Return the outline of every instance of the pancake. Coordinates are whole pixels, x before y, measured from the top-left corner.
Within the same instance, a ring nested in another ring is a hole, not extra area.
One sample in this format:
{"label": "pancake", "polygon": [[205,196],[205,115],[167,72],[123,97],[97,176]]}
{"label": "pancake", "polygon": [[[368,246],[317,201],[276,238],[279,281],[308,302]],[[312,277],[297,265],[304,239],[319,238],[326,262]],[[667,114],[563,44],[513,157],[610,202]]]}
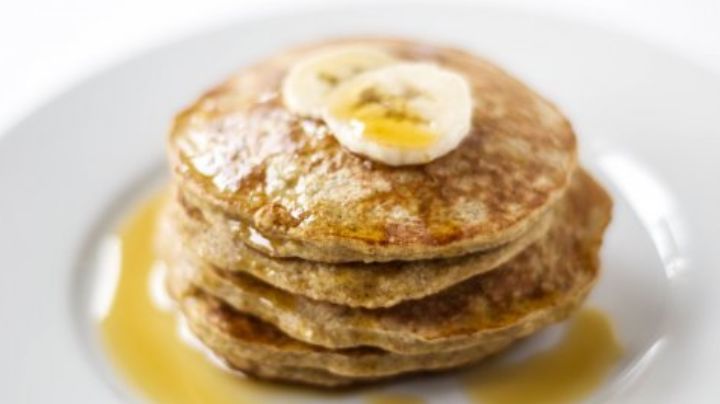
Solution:
{"label": "pancake", "polygon": [[179,324],[184,338],[189,338],[189,343],[204,352],[210,360],[225,370],[239,377],[248,377],[273,381],[286,382],[323,387],[339,387],[377,380],[373,378],[351,378],[338,375],[319,369],[288,366],[279,366],[265,362],[259,362],[236,356],[232,358],[221,358],[206,346],[190,330],[184,317]]}
{"label": "pancake", "polygon": [[392,306],[404,300],[417,299],[436,293],[473,276],[492,270],[516,255],[545,234],[552,220],[553,212],[549,212],[525,234],[509,243],[490,250],[459,257],[435,260],[399,261],[372,263],[331,263],[313,262],[295,258],[274,258],[247,246],[243,241],[234,239],[229,225],[186,203],[181,198],[167,207],[160,231],[160,243],[168,246],[164,249],[186,250],[186,246],[191,246],[192,252],[202,261],[219,268],[234,272],[244,272],[285,291],[315,299],[352,307],[378,308]]}
{"label": "pancake", "polygon": [[341,146],[322,122],[293,115],[283,105],[278,91],[285,73],[293,63],[324,44],[291,50],[247,68],[209,92],[176,117],[167,143],[175,182],[192,205],[221,214],[236,225],[235,237],[273,257],[298,257],[314,261],[333,262],[412,260],[451,257],[486,250],[518,238],[534,225],[567,188],[576,163],[576,140],[571,126],[557,108],[505,72],[483,60],[458,50],[400,40],[365,39],[334,42],[375,45],[405,59],[432,62],[465,75],[472,89],[475,105],[470,133],[458,148],[441,158],[422,166],[389,167],[352,154]]}
{"label": "pancake", "polygon": [[376,380],[372,378],[352,378],[334,374],[320,369],[306,368],[287,366],[275,366],[266,362],[261,363],[236,356],[230,358],[231,362],[221,359],[227,368],[241,372],[252,377],[274,381],[288,382],[306,385],[314,385],[320,387],[339,387]]}
{"label": "pancake", "polygon": [[380,347],[386,350],[407,354],[420,354],[468,348],[502,335],[512,334],[523,318],[532,317],[534,311],[588,290],[598,275],[598,250],[611,213],[611,201],[600,186],[586,173],[579,171],[566,197],[559,202],[554,225],[546,236],[494,271],[474,277],[437,294],[419,300],[409,301],[384,309],[354,309],[285,292],[242,272],[231,273],[203,263],[195,257],[184,254],[166,258],[171,272],[182,272],[170,276],[184,276],[202,290],[219,298],[241,311],[254,315],[274,325],[293,338],[331,348],[344,348],[363,345]]}
{"label": "pancake", "polygon": [[246,360],[258,363],[268,363],[275,367],[288,367],[318,369],[342,376],[363,380],[384,378],[412,372],[441,370],[473,363],[506,347],[514,341],[568,316],[584,298],[585,294],[573,296],[560,304],[550,307],[540,315],[530,316],[514,333],[486,341],[482,344],[466,349],[417,355],[405,355],[387,352],[376,348],[362,347],[334,350],[312,345],[290,338],[271,325],[251,316],[235,310],[220,300],[196,290],[190,289],[179,298],[180,306],[192,332],[216,355],[229,363]]}

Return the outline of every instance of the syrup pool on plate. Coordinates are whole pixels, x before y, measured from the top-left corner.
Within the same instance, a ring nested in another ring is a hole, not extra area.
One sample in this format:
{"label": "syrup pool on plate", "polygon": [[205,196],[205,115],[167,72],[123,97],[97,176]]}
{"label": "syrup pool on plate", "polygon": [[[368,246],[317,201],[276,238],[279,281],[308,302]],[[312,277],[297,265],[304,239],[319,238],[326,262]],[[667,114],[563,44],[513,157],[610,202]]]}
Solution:
{"label": "syrup pool on plate", "polygon": [[181,337],[173,309],[157,303],[153,295],[157,294],[158,280],[155,274],[159,267],[153,252],[153,241],[156,218],[167,195],[160,194],[138,207],[121,225],[116,234],[120,244],[120,271],[112,304],[109,311],[99,324],[104,345],[117,371],[130,386],[154,402],[183,404],[198,403],[252,403],[261,401],[263,396],[281,389],[234,375],[211,362],[204,353],[192,347]]}
{"label": "syrup pool on plate", "polygon": [[[252,403],[274,401],[284,401],[293,396],[312,402],[339,398],[354,397],[365,403],[400,404],[421,403],[425,400],[416,394],[387,392],[388,385],[325,393],[320,391],[258,381],[227,370],[210,360],[206,353],[191,345],[179,330],[172,306],[163,298],[162,265],[157,262],[153,248],[155,221],[167,195],[160,193],[137,207],[122,223],[113,235],[118,244],[119,273],[109,308],[98,321],[102,342],[118,375],[138,393],[153,402],[183,404],[208,403]],[[444,376],[420,376],[425,377],[448,377],[457,379],[470,402],[494,404],[574,402],[588,396],[600,386],[622,355],[608,317],[598,310],[583,309],[568,321],[568,330],[559,342],[547,349],[515,363],[502,363],[501,356],[468,370],[452,372]]]}

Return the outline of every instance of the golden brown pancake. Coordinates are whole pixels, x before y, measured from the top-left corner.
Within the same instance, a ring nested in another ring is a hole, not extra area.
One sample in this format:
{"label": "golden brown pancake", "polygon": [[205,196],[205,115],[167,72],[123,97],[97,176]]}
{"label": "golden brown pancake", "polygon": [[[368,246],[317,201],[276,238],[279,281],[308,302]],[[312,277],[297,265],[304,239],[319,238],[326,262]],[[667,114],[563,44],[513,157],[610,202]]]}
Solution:
{"label": "golden brown pancake", "polygon": [[554,212],[548,212],[538,223],[517,239],[490,250],[446,259],[365,263],[330,263],[314,262],[296,258],[274,258],[245,245],[244,241],[234,239],[229,225],[221,220],[184,203],[181,198],[177,201],[171,201],[165,212],[160,231],[160,243],[168,250],[191,250],[200,260],[216,267],[235,272],[244,272],[286,291],[315,299],[353,307],[375,308],[392,306],[404,300],[421,298],[438,292],[473,276],[492,270],[507,261],[544,235],[550,226]]}
{"label": "golden brown pancake", "polygon": [[[486,61],[457,49],[392,39],[347,39],[292,49],[245,68],[204,95],[175,118],[168,140],[174,195],[161,219],[158,246],[167,267],[167,285],[191,331],[226,364],[259,377],[324,386],[337,386],[388,378],[403,374],[446,369],[473,363],[544,327],[566,318],[586,297],[599,275],[599,250],[613,204],[603,189],[576,164],[576,141],[572,128],[558,109],[505,72]],[[460,146],[441,158],[424,165],[392,167],[353,154],[340,145],[323,121],[295,115],[284,106],[280,89],[287,71],[298,61],[326,45],[371,45],[407,61],[428,61],[466,76],[475,102],[470,132]]]}
{"label": "golden brown pancake", "polygon": [[[230,358],[223,358],[219,356],[193,335],[193,340],[190,344],[199,346],[213,363],[218,365],[224,370],[234,373],[239,377],[246,376],[273,381],[278,381],[323,387],[339,387],[377,380],[373,378],[350,378],[335,374],[319,369],[277,365],[263,361],[256,361],[237,356]],[[193,333],[187,326],[187,322],[183,319],[180,324],[183,333],[187,331]]]}
{"label": "golden brown pancake", "polygon": [[226,359],[221,359],[228,368],[243,372],[247,375],[267,380],[278,381],[332,388],[373,381],[378,379],[372,378],[354,378],[337,375],[320,369],[286,366],[276,366],[267,362],[257,362],[237,356],[227,359],[233,361],[228,363]]}
{"label": "golden brown pancake", "polygon": [[421,166],[390,167],[359,157],[342,148],[322,122],[292,115],[283,105],[278,90],[288,67],[321,45],[292,50],[246,68],[199,99],[176,118],[168,142],[175,181],[191,204],[223,215],[235,225],[234,237],[272,256],[294,257],[327,262],[411,260],[450,257],[489,249],[518,238],[536,223],[567,187],[576,162],[576,140],[570,124],[554,106],[508,74],[484,60],[455,49],[399,40],[365,39],[339,42],[371,44],[407,60],[429,61],[465,75],[471,86],[476,105],[470,134],[458,148],[442,158]]}
{"label": "golden brown pancake", "polygon": [[385,378],[405,373],[447,369],[472,363],[504,348],[514,341],[568,316],[584,298],[585,294],[571,296],[539,314],[526,319],[522,327],[513,328],[514,333],[508,333],[499,338],[488,339],[481,344],[465,349],[417,355],[405,355],[383,351],[377,348],[361,347],[333,350],[309,344],[290,338],[269,324],[256,318],[235,310],[218,299],[191,288],[180,297],[179,302],[191,331],[210,349],[219,357],[231,364],[247,360],[257,363],[266,363],[272,366],[317,369],[342,376],[361,380]]}
{"label": "golden brown pancake", "polygon": [[598,274],[597,252],[602,242],[602,235],[611,215],[611,202],[605,191],[584,172],[579,171],[566,197],[559,202],[555,223],[547,235],[492,272],[474,277],[437,294],[418,300],[404,302],[385,309],[355,309],[288,293],[241,272],[232,273],[218,269],[186,254],[167,258],[172,276],[186,277],[200,289],[226,302],[240,311],[254,315],[274,325],[293,338],[331,348],[343,348],[368,345],[406,354],[422,354],[473,347],[500,335],[515,334],[511,331],[537,310],[541,311],[570,295],[577,295],[588,290]]}

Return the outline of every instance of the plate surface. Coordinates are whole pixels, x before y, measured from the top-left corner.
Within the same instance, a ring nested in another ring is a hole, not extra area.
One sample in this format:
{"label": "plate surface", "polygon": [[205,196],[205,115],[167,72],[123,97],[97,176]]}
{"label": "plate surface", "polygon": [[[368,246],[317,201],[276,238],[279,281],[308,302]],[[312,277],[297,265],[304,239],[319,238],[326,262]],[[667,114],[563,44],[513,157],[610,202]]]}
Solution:
{"label": "plate surface", "polygon": [[[616,200],[615,214],[603,253],[605,273],[589,304],[609,312],[625,351],[624,360],[590,401],[711,403],[720,401],[720,314],[720,255],[715,244],[720,239],[719,188],[720,163],[720,79],[680,59],[621,35],[536,15],[472,7],[395,7],[344,9],[281,16],[234,25],[161,48],[95,76],[39,109],[0,139],[0,323],[0,402],[122,402],[129,397],[123,386],[113,380],[97,351],[87,300],[92,274],[88,264],[94,242],[137,197],[163,161],[163,137],[173,113],[235,68],[294,43],[341,34],[398,34],[457,45],[494,59],[558,104],[569,116],[579,134],[583,161],[610,189]],[[438,402],[463,402],[464,397],[450,378],[439,378],[396,385],[392,391],[417,391]]]}

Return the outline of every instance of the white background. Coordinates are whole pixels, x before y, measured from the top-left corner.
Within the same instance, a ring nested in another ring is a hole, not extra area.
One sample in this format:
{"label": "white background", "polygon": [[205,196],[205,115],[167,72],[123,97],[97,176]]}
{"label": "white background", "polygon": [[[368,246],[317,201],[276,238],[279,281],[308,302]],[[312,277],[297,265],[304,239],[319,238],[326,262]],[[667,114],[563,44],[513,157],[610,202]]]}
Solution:
{"label": "white background", "polygon": [[[277,1],[241,0],[0,0],[0,133],[27,114],[35,107],[74,83],[108,65],[169,41],[190,35],[209,26],[232,23],[243,19],[278,12],[291,12],[300,8],[335,6],[352,1],[290,0]],[[585,21],[594,25],[626,32],[662,47],[670,49],[720,74],[720,0],[486,0],[481,2],[496,7],[512,7]],[[372,0],[361,4],[389,2]],[[410,8],[413,2],[406,2]]]}

